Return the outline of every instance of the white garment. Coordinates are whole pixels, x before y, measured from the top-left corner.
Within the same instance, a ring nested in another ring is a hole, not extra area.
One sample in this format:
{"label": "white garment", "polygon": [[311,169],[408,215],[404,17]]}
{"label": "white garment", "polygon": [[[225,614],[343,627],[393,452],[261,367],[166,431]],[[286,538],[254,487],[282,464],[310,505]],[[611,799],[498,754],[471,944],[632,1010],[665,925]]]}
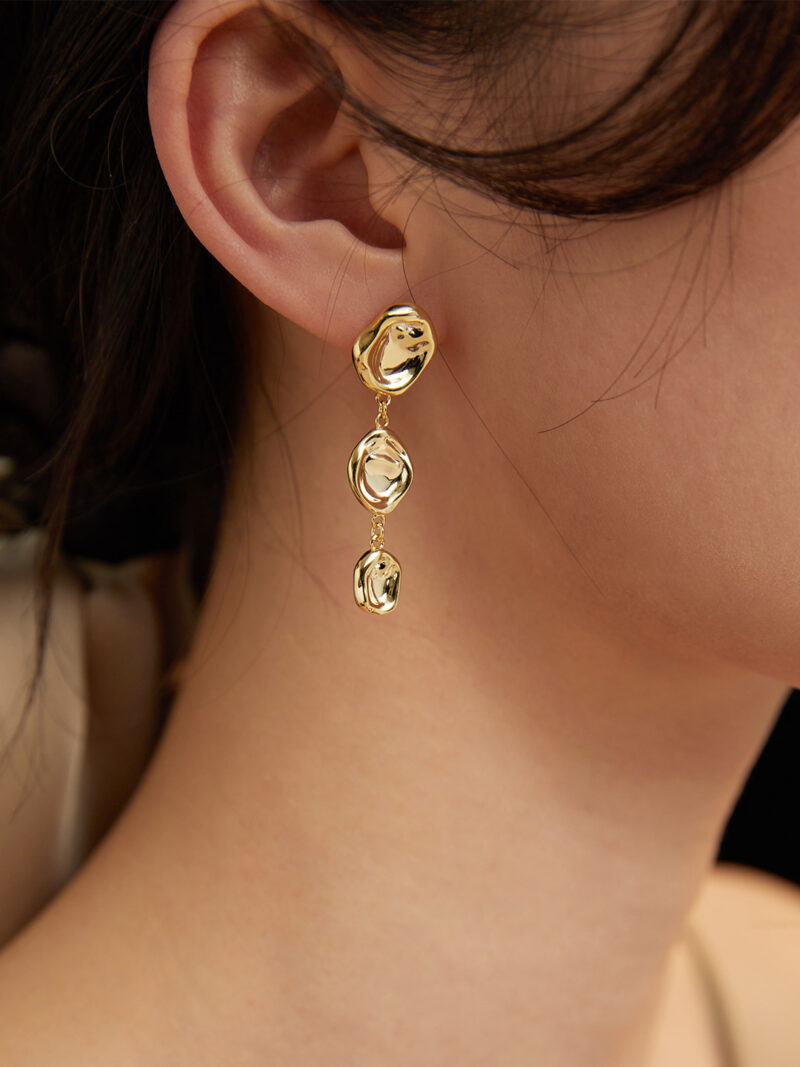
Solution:
{"label": "white garment", "polygon": [[[164,562],[182,557],[150,556],[115,564],[59,557],[42,675],[30,710],[21,715],[35,664],[36,621],[35,616],[36,568],[45,533],[38,528],[0,536],[0,946],[40,910],[80,865],[135,786],[153,747],[160,713],[159,679],[167,653],[187,638],[193,602],[180,567],[173,566],[172,577],[179,579],[172,590],[184,603],[163,617],[153,584],[164,576]],[[181,639],[164,631],[178,624]]]}

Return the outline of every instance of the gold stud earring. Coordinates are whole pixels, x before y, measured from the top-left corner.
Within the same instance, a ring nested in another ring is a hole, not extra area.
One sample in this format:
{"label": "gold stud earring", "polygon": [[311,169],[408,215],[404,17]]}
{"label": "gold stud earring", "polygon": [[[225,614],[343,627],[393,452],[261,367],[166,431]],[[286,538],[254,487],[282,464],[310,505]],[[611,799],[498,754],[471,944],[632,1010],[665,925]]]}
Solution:
{"label": "gold stud earring", "polygon": [[378,407],[375,425],[354,447],[348,463],[348,478],[356,498],[371,514],[370,548],[358,559],[354,573],[354,594],[357,605],[372,614],[385,614],[395,607],[398,599],[401,571],[398,561],[384,548],[385,516],[394,509],[411,486],[413,470],[407,451],[397,436],[388,430],[388,408],[392,397],[406,391],[420,375],[436,350],[432,326],[420,310],[410,305],[396,305],[387,309],[360,335],[353,347],[353,361],[360,379],[375,395]]}

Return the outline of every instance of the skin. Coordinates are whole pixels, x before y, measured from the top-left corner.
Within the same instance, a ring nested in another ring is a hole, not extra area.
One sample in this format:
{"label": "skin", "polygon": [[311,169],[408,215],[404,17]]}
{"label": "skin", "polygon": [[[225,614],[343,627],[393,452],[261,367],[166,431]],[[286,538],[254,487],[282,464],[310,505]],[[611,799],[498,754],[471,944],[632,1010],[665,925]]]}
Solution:
{"label": "skin", "polygon": [[[190,227],[233,276],[252,343],[250,385],[212,578],[167,734],[133,803],[70,888],[0,958],[0,1002],[12,1007],[0,1033],[0,1060],[28,1064],[314,1064],[596,1067],[666,1067],[672,1050],[708,1027],[695,1001],[656,1028],[674,981],[670,955],[713,862],[721,829],[791,685],[800,683],[800,558],[796,519],[800,461],[786,430],[800,398],[796,353],[800,147],[795,128],[720,192],[642,219],[581,225],[526,219],[482,196],[427,177],[403,183],[404,162],[325,101],[248,4],[179,0],[160,28],[151,57],[149,96],[153,135],[165,177]],[[387,521],[387,546],[404,566],[399,608],[380,619],[352,604],[352,566],[367,546],[370,521],[345,482],[347,456],[374,420],[375,402],[356,377],[349,351],[355,337],[385,306],[408,299],[427,310],[440,348],[416,385],[390,405],[390,419],[416,466],[413,489]],[[388,108],[400,91],[357,47],[292,3],[273,10],[296,21],[331,53],[349,84]],[[49,1004],[46,1033],[31,1025],[41,1002]]]}

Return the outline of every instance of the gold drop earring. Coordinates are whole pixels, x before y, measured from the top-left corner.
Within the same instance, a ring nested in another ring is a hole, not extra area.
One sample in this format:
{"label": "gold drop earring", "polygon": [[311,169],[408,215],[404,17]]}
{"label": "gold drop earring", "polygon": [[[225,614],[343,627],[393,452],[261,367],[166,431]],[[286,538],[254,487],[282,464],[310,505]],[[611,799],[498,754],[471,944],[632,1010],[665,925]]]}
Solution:
{"label": "gold drop earring", "polygon": [[397,559],[384,549],[385,516],[394,509],[411,486],[413,470],[409,456],[399,438],[388,429],[388,410],[392,397],[405,392],[421,374],[436,350],[432,326],[420,310],[410,305],[395,305],[383,312],[356,340],[352,352],[355,368],[362,382],[375,393],[378,409],[374,427],[354,447],[348,463],[348,478],[356,498],[371,514],[370,548],[359,558],[354,571],[354,596],[359,607],[373,614],[385,614],[396,607],[400,585],[401,569]]}

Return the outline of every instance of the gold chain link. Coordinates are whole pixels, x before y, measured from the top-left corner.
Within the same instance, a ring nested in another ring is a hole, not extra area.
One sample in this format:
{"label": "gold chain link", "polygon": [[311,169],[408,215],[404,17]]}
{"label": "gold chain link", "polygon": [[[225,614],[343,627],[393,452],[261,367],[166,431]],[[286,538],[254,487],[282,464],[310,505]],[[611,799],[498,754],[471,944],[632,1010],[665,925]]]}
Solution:
{"label": "gold chain link", "polygon": [[372,551],[384,549],[385,517],[383,514],[372,512],[371,517],[371,524],[370,547]]}
{"label": "gold chain link", "polygon": [[391,401],[391,397],[384,393],[376,393],[376,398],[378,406],[378,413],[375,420],[375,427],[381,429],[385,429],[389,423],[388,408]]}
{"label": "gold chain link", "polygon": [[[385,515],[371,512],[371,521],[370,549],[374,551],[384,549],[385,521]],[[384,393],[376,393],[376,398],[378,409],[375,421],[376,428],[385,429],[389,423],[388,408],[392,398]]]}

